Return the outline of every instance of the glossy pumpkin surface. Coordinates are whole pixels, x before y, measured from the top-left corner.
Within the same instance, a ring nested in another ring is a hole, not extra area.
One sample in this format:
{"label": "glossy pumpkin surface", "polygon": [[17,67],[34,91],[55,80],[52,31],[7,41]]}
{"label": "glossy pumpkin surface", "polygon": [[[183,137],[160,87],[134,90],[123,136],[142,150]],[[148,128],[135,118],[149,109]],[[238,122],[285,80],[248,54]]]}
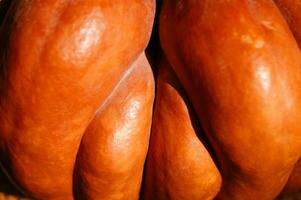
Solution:
{"label": "glossy pumpkin surface", "polygon": [[194,107],[205,132],[213,148],[222,174],[223,185],[216,199],[274,199],[284,186],[294,166],[301,154],[301,128],[300,124],[301,116],[301,94],[300,90],[301,80],[301,58],[299,49],[283,17],[273,2],[263,0],[251,1],[247,0],[217,1],[196,1],[192,0],[184,1],[172,1],[166,0],[163,4],[160,20],[160,35],[161,43],[168,59],[184,87]]}
{"label": "glossy pumpkin surface", "polygon": [[[126,148],[129,154],[135,146],[129,145],[135,142],[141,144],[141,150],[132,157],[128,156],[136,165],[131,164],[122,172],[127,176],[136,176],[135,180],[119,180],[118,184],[123,185],[111,199],[136,199],[139,193],[137,189],[140,185],[150,128],[153,93],[152,89],[153,85],[151,70],[144,57],[143,53],[150,36],[155,8],[155,2],[151,0],[142,1],[132,0],[128,1],[86,0],[62,0],[27,1],[13,1],[1,29],[1,65],[2,73],[0,97],[0,141],[1,161],[18,186],[24,189],[28,195],[38,199],[73,199],[73,188],[77,191],[77,184],[73,181],[74,171],[79,166],[84,169],[89,165],[89,161],[80,161],[81,150],[84,155],[87,149],[95,156],[93,151],[102,141],[87,139],[87,135],[91,135],[90,129],[86,130],[90,123],[109,137],[113,137],[114,141],[118,143],[118,138],[129,144]],[[112,143],[107,146],[106,151],[111,151],[115,158],[111,163],[118,166],[119,158],[124,156],[123,151],[118,151]],[[98,115],[105,119],[107,114],[100,114],[104,108],[109,114],[111,122],[106,122],[107,127],[101,127],[101,123],[94,124],[94,118],[98,122]],[[96,177],[111,178],[112,174],[120,175],[118,169],[115,173],[108,170],[101,173],[92,172]],[[142,70],[131,74],[133,81],[120,83],[132,71],[137,64]],[[108,108],[110,103],[123,102],[119,109],[120,113]],[[122,86],[121,93],[127,93],[120,96],[110,97]],[[118,125],[118,120],[125,120],[125,124]],[[103,158],[100,162],[105,163],[110,161]],[[140,111],[140,106],[144,106],[145,111]],[[119,137],[111,136],[115,131]],[[128,118],[137,119],[130,122]],[[138,88],[131,87],[136,83]],[[80,177],[87,177],[81,173]],[[94,168],[100,163],[96,162]],[[87,186],[91,187],[89,180]],[[128,98],[124,103],[123,98]],[[138,139],[142,141],[132,141]]]}
{"label": "glossy pumpkin surface", "polygon": [[153,72],[144,53],[151,34],[155,11],[155,0],[42,0],[0,0],[0,150],[0,200],[16,200],[24,198],[54,200],[83,199],[128,200],[208,200],[212,199],[231,200],[248,200],[299,199],[298,193],[301,189],[301,50],[301,0],[225,0],[221,1],[201,0],[162,0],[163,5],[157,9],[159,28],[153,30],[154,37],[149,47]]}

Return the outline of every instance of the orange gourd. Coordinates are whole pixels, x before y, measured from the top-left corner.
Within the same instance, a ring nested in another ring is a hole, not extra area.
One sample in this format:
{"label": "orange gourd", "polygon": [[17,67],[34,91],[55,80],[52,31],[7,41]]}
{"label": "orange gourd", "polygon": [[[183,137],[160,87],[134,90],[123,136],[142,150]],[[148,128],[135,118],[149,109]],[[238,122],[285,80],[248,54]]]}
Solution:
{"label": "orange gourd", "polygon": [[93,120],[88,127],[82,139],[80,148],[78,152],[75,177],[78,199],[139,199],[139,195],[142,181],[142,174],[148,147],[152,113],[152,108],[154,97],[154,83],[151,69],[144,55],[142,55],[136,62],[132,69],[124,78],[113,92],[107,101],[98,111]]}
{"label": "orange gourd", "polygon": [[[0,159],[2,164],[15,181],[28,195],[38,199],[48,199],[63,200],[74,199],[72,188],[77,186],[73,179],[74,171],[77,167],[84,168],[94,162],[89,160],[76,164],[77,155],[85,154],[88,148],[94,148],[93,139],[87,139],[85,132],[88,127],[103,126],[98,120],[98,116],[102,117],[101,108],[107,108],[103,111],[110,112],[110,104],[122,101],[121,96],[111,97],[115,90],[124,93],[132,93],[120,108],[126,114],[133,114],[134,121],[128,123],[133,129],[120,128],[111,123],[124,119],[122,114],[117,112],[110,115],[111,122],[105,127],[96,128],[109,136],[118,131],[120,136],[124,134],[130,136],[123,138],[127,144],[138,142],[142,147],[131,160],[136,166],[129,165],[127,170],[123,171],[124,175],[136,177],[131,181],[124,179],[115,184],[123,185],[123,189],[117,190],[110,199],[136,199],[139,193],[138,189],[141,179],[143,159],[146,155],[146,143],[149,132],[151,103],[153,96],[151,76],[151,72],[145,59],[142,55],[150,36],[155,9],[155,0],[140,1],[136,0],[125,1],[119,0],[43,0],[13,1],[0,32],[1,57],[0,106]],[[111,143],[107,145],[107,150],[113,156],[124,156],[124,152],[119,152]],[[137,88],[132,88],[133,83],[119,82],[129,76],[134,82],[141,83]],[[110,174],[95,172],[95,177],[103,177],[107,178]],[[129,146],[126,150],[128,154],[132,154],[134,146]],[[145,111],[140,111],[138,104],[145,106]],[[91,199],[88,193],[83,189],[86,199]],[[137,64],[142,71],[133,70]],[[137,105],[130,106],[125,103],[135,102]],[[101,156],[92,149],[93,156]],[[119,160],[114,160],[112,164],[118,165]],[[104,141],[95,141],[95,146]],[[86,178],[80,171],[80,178]],[[98,188],[89,188],[89,190],[98,190]],[[143,125],[136,125],[143,120]],[[140,127],[139,132],[133,127]],[[149,78],[144,80],[142,74]],[[91,134],[88,128],[87,136]],[[103,160],[104,164],[110,160]],[[115,176],[120,175],[117,170]],[[96,162],[94,168],[100,163]],[[90,183],[86,186],[93,187]],[[134,190],[131,185],[136,185]],[[142,141],[131,141],[138,139]]]}
{"label": "orange gourd", "polygon": [[[285,18],[291,30],[294,35],[297,42],[298,42],[300,49],[301,47],[301,1],[299,0],[274,0],[280,10]],[[294,169],[291,175],[285,188],[284,189],[284,193],[294,193],[300,191],[301,191],[301,159],[299,159],[299,160],[296,164]]]}
{"label": "orange gourd", "polygon": [[167,200],[165,199],[180,200],[213,199],[216,195],[220,188],[221,180],[220,174],[204,144],[200,130],[193,113],[190,113],[191,109],[177,79],[174,74],[167,61],[163,58],[161,58],[158,75],[157,82],[156,100],[153,121],[150,147],[147,161],[143,191],[143,200]]}
{"label": "orange gourd", "polygon": [[301,124],[301,53],[297,43],[301,44],[301,0],[227,0],[222,1],[202,0],[164,0],[160,15],[160,41],[163,51],[155,44],[151,54],[155,57],[152,64],[156,65],[159,56],[158,73],[156,84],[156,98],[153,117],[154,87],[153,73],[144,52],[150,36],[155,14],[155,0],[42,0],[0,0],[0,169],[8,178],[0,178],[0,199],[7,196],[1,194],[1,182],[9,180],[26,197],[45,200],[101,199],[108,200],[205,200],[209,199],[234,200],[273,200],[280,194],[289,194],[301,190]]}
{"label": "orange gourd", "polygon": [[205,133],[209,140],[218,163],[223,181],[222,187],[216,199],[246,200],[251,199],[269,200],[275,198],[284,186],[294,166],[301,154],[301,128],[300,124],[301,116],[301,56],[297,45],[285,21],[272,1],[260,0],[237,0],[225,1],[165,0],[163,4],[160,19],[160,38],[163,49],[172,67],[186,90],[200,121]]}

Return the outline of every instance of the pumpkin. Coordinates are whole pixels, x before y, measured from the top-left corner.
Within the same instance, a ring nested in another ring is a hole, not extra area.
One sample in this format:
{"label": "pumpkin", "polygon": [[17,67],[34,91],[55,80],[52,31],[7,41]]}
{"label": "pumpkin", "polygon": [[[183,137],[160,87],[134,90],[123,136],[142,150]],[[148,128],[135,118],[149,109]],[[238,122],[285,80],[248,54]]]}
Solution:
{"label": "pumpkin", "polygon": [[79,151],[77,157],[77,164],[75,167],[76,183],[78,190],[78,195],[79,199],[139,199],[139,195],[142,178],[142,173],[148,147],[152,113],[152,108],[154,97],[154,85],[152,71],[144,55],[142,55],[137,61],[130,73],[120,82],[120,86],[112,93],[107,103],[102,106],[88,127],[82,139]]}
{"label": "pumpkin", "polygon": [[143,192],[143,198],[146,200],[164,200],[166,199],[179,200],[213,199],[216,195],[220,188],[221,182],[221,177],[217,168],[205,146],[205,143],[201,137],[200,128],[197,123],[195,116],[191,111],[190,105],[174,73],[163,55],[160,61],[157,82],[156,100],[153,121],[151,139],[145,174],[145,178]]}
{"label": "pumpkin", "polygon": [[222,187],[216,199],[246,200],[257,199],[263,200],[274,199],[285,185],[294,166],[301,154],[301,93],[300,89],[301,81],[301,58],[298,46],[282,15],[272,1],[260,0],[255,1],[247,0],[215,1],[205,0],[201,1],[187,0],[165,0],[161,11],[160,22],[160,38],[162,46],[167,58],[185,90],[189,98],[212,148],[223,179]]}
{"label": "pumpkin", "polygon": [[[154,86],[153,73],[144,52],[150,36],[155,12],[155,0],[93,0],[26,0],[12,1],[0,0],[0,53],[1,57],[0,74],[0,168],[7,178],[0,177],[0,190],[36,199],[57,200],[81,199],[130,200],[140,199],[151,200],[191,200],[198,199],[245,200],[252,199],[268,200],[275,199],[283,189],[283,195],[301,190],[300,162],[301,150],[301,92],[299,87],[301,83],[301,54],[296,41],[301,44],[299,1],[285,0],[232,0],[228,1],[164,0],[160,16],[160,40],[163,52],[157,44],[151,44],[151,53],[155,58],[152,62],[158,72],[156,83],[156,98],[153,117]],[[0,193],[0,199],[19,198]],[[13,186],[20,192],[10,191]],[[9,180],[11,185],[1,185]]]}
{"label": "pumpkin", "polygon": [[[275,2],[279,8],[288,23],[288,24],[298,43],[300,48],[301,48],[301,1],[299,0],[275,0]],[[301,159],[299,159],[284,189],[283,193],[285,194],[294,193],[301,190]]]}
{"label": "pumpkin", "polygon": [[274,0],[274,1],[285,18],[291,30],[295,37],[295,38],[299,44],[300,47],[301,45],[301,13],[300,15],[301,7],[301,1],[299,0]]}
{"label": "pumpkin", "polygon": [[[97,195],[100,186],[93,188],[94,183],[100,183],[109,191],[98,199],[138,199],[150,129],[153,91],[152,73],[143,53],[150,36],[155,10],[155,2],[151,0],[138,1],[102,0],[89,1],[85,0],[23,0],[13,1],[0,30],[1,50],[0,113],[0,157],[1,163],[18,186],[32,198],[63,200],[74,199],[73,187],[76,195],[90,199]],[[110,186],[105,182],[112,182]]]}

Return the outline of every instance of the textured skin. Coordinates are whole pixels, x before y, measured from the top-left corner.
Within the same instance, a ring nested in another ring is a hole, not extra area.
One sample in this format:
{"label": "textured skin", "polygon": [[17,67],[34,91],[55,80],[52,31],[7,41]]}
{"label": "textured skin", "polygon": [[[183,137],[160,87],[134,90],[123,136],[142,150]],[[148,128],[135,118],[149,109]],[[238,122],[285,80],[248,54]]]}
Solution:
{"label": "textured skin", "polygon": [[204,146],[201,138],[194,122],[194,116],[189,112],[188,107],[182,96],[180,88],[174,74],[166,61],[162,61],[159,67],[159,72],[157,82],[156,101],[152,127],[152,131],[150,147],[145,174],[143,199],[148,200],[202,200],[213,199],[216,195],[220,188],[221,182],[221,177],[210,155]]}
{"label": "textured skin", "polygon": [[144,55],[143,54],[133,67],[131,71],[119,85],[120,85],[112,94],[107,104],[104,105],[90,124],[82,140],[77,161],[76,170],[78,189],[78,199],[129,200],[138,200],[141,185],[143,168],[148,148],[152,114],[152,108],[154,97],[154,82],[151,69]]}
{"label": "textured skin", "polygon": [[21,0],[14,1],[0,32],[1,54],[0,111],[0,143],[1,161],[6,167],[19,185],[31,195],[38,199],[73,199],[72,190],[73,183],[72,178],[76,157],[82,136],[95,114],[97,109],[102,106],[114,88],[132,64],[143,51],[149,39],[152,26],[155,6],[153,0],[125,0]]}
{"label": "textured skin", "polygon": [[[301,48],[301,0],[274,0],[277,5],[288,23],[292,32],[294,35],[298,43],[300,48]],[[284,193],[293,193],[301,190],[301,158],[296,165],[295,168],[292,173],[285,188],[284,189]]]}
{"label": "textured skin", "polygon": [[286,185],[283,191],[284,194],[293,194],[301,191],[301,163],[300,158],[299,160],[295,166],[293,171],[292,172]]}
{"label": "textured skin", "polygon": [[285,21],[276,7],[271,0],[237,0],[219,1],[205,0],[201,1],[193,0],[165,0],[163,6],[160,18],[160,37],[163,48],[173,68],[186,90],[206,134],[209,139],[220,166],[223,179],[223,186],[216,199],[246,200],[251,199],[269,200],[275,198],[284,186],[291,172],[301,153],[301,97],[300,93],[301,77],[301,58],[299,49]]}
{"label": "textured skin", "polygon": [[299,44],[300,47],[301,45],[301,0],[274,0],[280,10],[287,21],[290,27],[290,28]]}
{"label": "textured skin", "polygon": [[[2,168],[0,171],[0,200],[20,200],[22,199],[18,193],[13,185],[9,182],[8,177],[2,172]],[[5,14],[6,14],[9,1],[5,0],[0,0],[0,27],[4,19]]]}

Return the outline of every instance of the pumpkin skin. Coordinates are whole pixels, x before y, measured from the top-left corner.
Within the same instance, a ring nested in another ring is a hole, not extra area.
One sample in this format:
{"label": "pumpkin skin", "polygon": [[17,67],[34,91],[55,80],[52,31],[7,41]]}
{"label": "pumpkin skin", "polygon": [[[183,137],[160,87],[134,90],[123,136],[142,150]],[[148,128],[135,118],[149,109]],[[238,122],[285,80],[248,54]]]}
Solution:
{"label": "pumpkin skin", "polygon": [[281,12],[285,18],[290,27],[291,30],[300,46],[301,44],[301,12],[301,0],[274,0]]}
{"label": "pumpkin skin", "polygon": [[152,108],[154,97],[154,83],[152,71],[144,54],[136,61],[131,71],[120,83],[106,104],[100,109],[83,136],[77,159],[76,171],[78,194],[78,199],[129,200],[129,199],[138,200],[142,181],[142,174],[148,148],[152,114]]}
{"label": "pumpkin skin", "polygon": [[156,100],[153,120],[150,146],[145,173],[145,177],[143,191],[143,200],[184,200],[213,199],[216,195],[220,188],[221,182],[221,176],[210,155],[206,149],[194,123],[195,119],[189,111],[188,106],[185,101],[178,81],[168,63],[163,57],[159,65],[159,70],[156,85]]}
{"label": "pumpkin skin", "polygon": [[282,193],[287,195],[296,193],[301,191],[301,163],[300,158],[299,160],[296,164],[288,180],[287,184],[286,184]]}
{"label": "pumpkin skin", "polygon": [[155,5],[154,0],[132,0],[128,1],[116,0],[44,0],[14,1],[1,30],[1,68],[2,73],[0,93],[0,138],[1,160],[17,183],[32,196],[37,199],[73,199],[72,189],[73,181],[73,170],[81,139],[87,127],[93,119],[98,108],[104,104],[120,80],[131,67],[133,63],[144,50],[149,39],[153,21]]}
{"label": "pumpkin skin", "polygon": [[199,1],[191,0],[165,0],[163,4],[160,19],[160,37],[162,46],[172,67],[186,90],[206,134],[212,146],[222,173],[223,181],[222,188],[216,199],[237,199],[251,200],[256,199],[267,200],[274,199],[283,188],[291,172],[301,153],[301,128],[300,124],[301,116],[301,98],[300,94],[301,74],[301,59],[298,47],[285,21],[273,2],[264,0]]}
{"label": "pumpkin skin", "polygon": [[[290,28],[296,39],[298,43],[300,48],[301,48],[301,1],[299,0],[274,0],[280,10],[285,18],[290,27]],[[284,189],[283,193],[287,194],[292,193],[294,193],[301,190],[301,159],[299,159]]]}

